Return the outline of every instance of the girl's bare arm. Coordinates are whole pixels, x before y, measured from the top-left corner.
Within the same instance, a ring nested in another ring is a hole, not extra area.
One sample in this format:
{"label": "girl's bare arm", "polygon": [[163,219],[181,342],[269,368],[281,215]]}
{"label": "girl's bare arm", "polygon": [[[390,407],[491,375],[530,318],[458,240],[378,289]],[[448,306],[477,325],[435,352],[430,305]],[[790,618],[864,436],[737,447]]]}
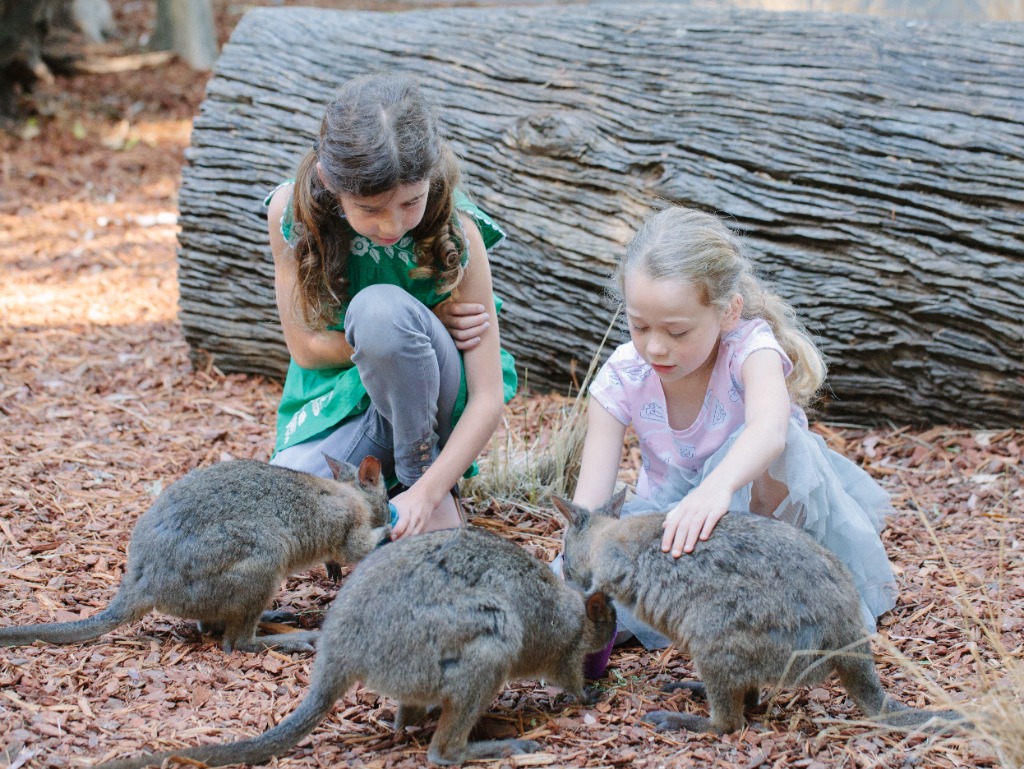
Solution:
{"label": "girl's bare arm", "polygon": [[394,532],[396,536],[420,532],[431,515],[488,442],[499,422],[503,408],[503,386],[500,356],[499,332],[496,318],[490,269],[486,249],[479,231],[470,218],[463,216],[463,223],[468,237],[470,254],[463,280],[454,293],[453,299],[458,302],[483,306],[492,321],[480,335],[480,342],[462,353],[468,389],[467,405],[445,446],[437,458],[420,479],[402,497],[404,515]]}
{"label": "girl's bare arm", "polygon": [[308,369],[340,368],[351,365],[352,348],[347,342],[343,332],[330,330],[316,331],[306,328],[296,305],[297,267],[293,250],[285,240],[281,232],[281,218],[292,195],[292,185],[286,185],[276,191],[268,208],[268,227],[270,243],[275,265],[275,292],[280,319],[289,353],[298,365]]}
{"label": "girl's bare arm", "polygon": [[661,549],[676,556],[692,552],[698,540],[706,540],[719,520],[728,510],[732,495],[738,490],[763,474],[784,450],[790,410],[790,399],[785,382],[782,360],[776,351],[765,349],[752,353],[744,363],[741,372],[745,394],[745,421],[743,430],[718,467],[713,471],[670,512],[666,519]]}
{"label": "girl's bare arm", "polygon": [[578,482],[572,501],[576,504],[592,510],[608,501],[613,494],[622,454],[626,427],[613,416],[596,400],[588,398],[588,425],[585,437]]}

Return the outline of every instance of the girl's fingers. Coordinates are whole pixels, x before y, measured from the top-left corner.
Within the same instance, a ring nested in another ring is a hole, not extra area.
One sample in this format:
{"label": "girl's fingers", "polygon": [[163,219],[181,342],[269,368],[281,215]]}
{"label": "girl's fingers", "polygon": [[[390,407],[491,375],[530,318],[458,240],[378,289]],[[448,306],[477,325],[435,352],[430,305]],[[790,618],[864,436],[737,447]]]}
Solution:
{"label": "girl's fingers", "polygon": [[482,306],[478,305],[453,305],[445,309],[448,315],[452,320],[452,322],[457,322],[464,327],[468,325],[479,325],[487,321],[489,318],[488,314]]}
{"label": "girl's fingers", "polygon": [[472,338],[480,337],[489,327],[489,322],[482,322],[484,323],[468,326],[463,326],[451,329],[451,335],[455,338],[466,341]]}
{"label": "girl's fingers", "polygon": [[480,319],[476,319],[463,323],[460,329],[464,336],[480,336],[488,329],[490,325],[486,315]]}
{"label": "girl's fingers", "polygon": [[698,539],[701,530],[699,524],[695,524],[692,520],[685,533],[685,536],[678,539],[683,540],[676,545],[680,555],[685,552],[686,554],[692,553]]}
{"label": "girl's fingers", "polygon": [[663,544],[663,550],[671,553],[674,558],[679,558],[683,553],[685,544],[688,537],[689,523],[689,519],[683,519],[672,529],[671,536],[667,537],[667,544]]}
{"label": "girl's fingers", "polygon": [[674,558],[678,558],[682,556],[685,548],[685,544],[687,536],[687,528],[681,528],[676,533],[672,546],[671,553]]}

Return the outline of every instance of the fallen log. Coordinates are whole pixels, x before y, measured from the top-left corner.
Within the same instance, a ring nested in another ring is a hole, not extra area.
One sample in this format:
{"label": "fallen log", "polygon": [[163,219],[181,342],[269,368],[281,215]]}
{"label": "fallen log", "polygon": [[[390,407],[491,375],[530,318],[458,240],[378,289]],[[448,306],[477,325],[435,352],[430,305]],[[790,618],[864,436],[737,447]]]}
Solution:
{"label": "fallen log", "polygon": [[1024,26],[1009,24],[933,24],[867,17],[699,9],[663,3],[451,9],[384,14],[298,8],[253,10],[239,23],[219,59],[195,124],[180,192],[180,318],[195,355],[210,355],[220,369],[280,376],[289,360],[278,323],[262,198],[279,181],[288,178],[315,134],[323,105],[340,81],[362,72],[396,69],[414,73],[434,98],[464,165],[465,189],[503,224],[511,237],[491,254],[497,293],[506,299],[501,332],[532,388],[568,389],[574,366],[586,368],[612,317],[601,295],[615,258],[644,214],[669,202],[721,212],[743,235],[762,272],[805,318],[831,363],[829,386],[820,414],[843,421],[1019,426],[1024,410],[1024,80],[1020,77]]}

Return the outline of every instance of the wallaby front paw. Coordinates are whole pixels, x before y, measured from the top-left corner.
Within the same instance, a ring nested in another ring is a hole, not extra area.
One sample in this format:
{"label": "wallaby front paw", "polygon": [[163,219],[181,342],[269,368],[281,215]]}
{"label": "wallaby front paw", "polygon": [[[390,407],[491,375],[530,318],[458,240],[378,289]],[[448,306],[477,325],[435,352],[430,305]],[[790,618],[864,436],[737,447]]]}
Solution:
{"label": "wallaby front paw", "polygon": [[324,565],[328,579],[336,583],[341,581],[342,577],[342,565],[334,561],[326,561]]}
{"label": "wallaby front paw", "polygon": [[595,705],[601,700],[604,693],[604,690],[599,686],[585,686],[583,697],[578,698],[581,703],[588,706]]}

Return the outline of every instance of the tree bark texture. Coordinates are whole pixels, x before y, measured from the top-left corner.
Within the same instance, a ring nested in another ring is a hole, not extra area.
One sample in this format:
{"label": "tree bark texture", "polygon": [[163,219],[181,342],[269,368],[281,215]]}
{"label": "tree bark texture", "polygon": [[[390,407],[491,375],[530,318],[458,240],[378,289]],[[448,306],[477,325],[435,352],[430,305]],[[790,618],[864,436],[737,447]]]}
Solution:
{"label": "tree bark texture", "polygon": [[[192,349],[207,351],[221,369],[281,376],[288,359],[277,317],[262,197],[292,172],[317,133],[323,104],[345,78],[368,71],[401,70],[415,74],[435,101],[463,165],[465,189],[508,230],[509,239],[491,253],[496,293],[505,299],[501,335],[531,387],[568,391],[574,367],[582,376],[613,316],[602,292],[618,255],[645,214],[670,203],[720,212],[742,235],[761,273],[797,308],[831,363],[822,415],[847,422],[1020,426],[1024,406],[1024,25],[949,25],[852,16],[699,9],[665,3],[453,9],[387,14],[292,8],[254,10],[244,18],[223,50],[195,125],[180,194],[181,321]],[[627,335],[617,326],[601,358]]]}

